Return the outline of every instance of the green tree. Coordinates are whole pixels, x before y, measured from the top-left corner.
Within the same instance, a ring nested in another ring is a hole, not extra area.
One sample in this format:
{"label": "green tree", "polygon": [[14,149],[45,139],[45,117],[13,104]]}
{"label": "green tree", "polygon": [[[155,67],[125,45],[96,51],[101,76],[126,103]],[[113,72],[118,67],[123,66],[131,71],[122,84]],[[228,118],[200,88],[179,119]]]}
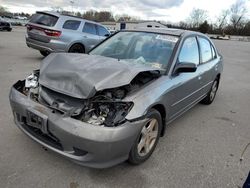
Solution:
{"label": "green tree", "polygon": [[210,26],[206,20],[201,24],[200,23],[199,30],[199,31],[205,34],[206,33],[208,33]]}

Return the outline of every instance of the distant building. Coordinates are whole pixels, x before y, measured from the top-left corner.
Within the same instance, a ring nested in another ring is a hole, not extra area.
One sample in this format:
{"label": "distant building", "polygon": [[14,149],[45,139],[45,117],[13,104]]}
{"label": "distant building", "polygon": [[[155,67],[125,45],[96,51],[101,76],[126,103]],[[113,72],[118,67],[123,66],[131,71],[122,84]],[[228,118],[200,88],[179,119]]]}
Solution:
{"label": "distant building", "polygon": [[118,22],[101,22],[102,26],[103,25],[110,30],[117,30],[128,29],[133,29],[145,27],[150,28],[167,28],[167,26],[159,22],[155,21],[122,21]]}

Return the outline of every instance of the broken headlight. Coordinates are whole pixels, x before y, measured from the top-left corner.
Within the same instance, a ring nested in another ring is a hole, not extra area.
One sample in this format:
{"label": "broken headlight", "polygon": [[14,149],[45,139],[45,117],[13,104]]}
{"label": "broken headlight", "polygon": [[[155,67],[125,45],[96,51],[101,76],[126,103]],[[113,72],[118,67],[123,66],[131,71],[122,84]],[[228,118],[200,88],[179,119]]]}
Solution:
{"label": "broken headlight", "polygon": [[31,74],[25,79],[25,88],[37,88],[38,84],[38,74],[39,73],[35,72]]}
{"label": "broken headlight", "polygon": [[104,101],[100,102],[96,101],[95,103],[94,100],[91,104],[91,108],[89,108],[83,112],[81,119],[83,121],[91,124],[96,125],[111,127],[116,126],[125,121],[125,118],[128,113],[131,109],[134,103],[130,102],[106,102]]}

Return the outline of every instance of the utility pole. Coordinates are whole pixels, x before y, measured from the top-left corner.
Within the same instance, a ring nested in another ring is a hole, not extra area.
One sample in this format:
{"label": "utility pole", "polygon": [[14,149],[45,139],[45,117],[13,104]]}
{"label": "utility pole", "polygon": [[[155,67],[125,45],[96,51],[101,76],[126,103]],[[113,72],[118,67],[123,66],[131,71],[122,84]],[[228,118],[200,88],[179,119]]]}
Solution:
{"label": "utility pole", "polygon": [[72,14],[74,15],[74,10],[73,12],[74,6],[74,2],[75,4],[74,0],[70,0],[70,3],[72,7],[71,6],[72,10]]}

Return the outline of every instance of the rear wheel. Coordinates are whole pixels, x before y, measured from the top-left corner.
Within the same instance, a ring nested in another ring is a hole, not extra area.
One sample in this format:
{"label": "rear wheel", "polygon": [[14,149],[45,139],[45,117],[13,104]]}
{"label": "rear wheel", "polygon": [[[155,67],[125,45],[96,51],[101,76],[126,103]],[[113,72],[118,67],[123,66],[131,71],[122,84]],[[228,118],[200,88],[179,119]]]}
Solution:
{"label": "rear wheel", "polygon": [[148,112],[146,118],[150,119],[145,123],[143,127],[130,152],[128,161],[132,164],[139,164],[145,161],[150,157],[154,150],[158,142],[160,135],[162,127],[162,122],[161,115],[157,110],[153,109]]}
{"label": "rear wheel", "polygon": [[71,46],[69,50],[70,53],[85,53],[85,50],[83,45],[79,44],[75,44]]}
{"label": "rear wheel", "polygon": [[214,101],[218,88],[219,84],[219,80],[220,79],[216,78],[213,83],[211,88],[207,95],[201,102],[203,104],[209,105],[210,104]]}
{"label": "rear wheel", "polygon": [[49,55],[51,53],[48,51],[40,51],[41,55],[43,55],[45,57]]}

